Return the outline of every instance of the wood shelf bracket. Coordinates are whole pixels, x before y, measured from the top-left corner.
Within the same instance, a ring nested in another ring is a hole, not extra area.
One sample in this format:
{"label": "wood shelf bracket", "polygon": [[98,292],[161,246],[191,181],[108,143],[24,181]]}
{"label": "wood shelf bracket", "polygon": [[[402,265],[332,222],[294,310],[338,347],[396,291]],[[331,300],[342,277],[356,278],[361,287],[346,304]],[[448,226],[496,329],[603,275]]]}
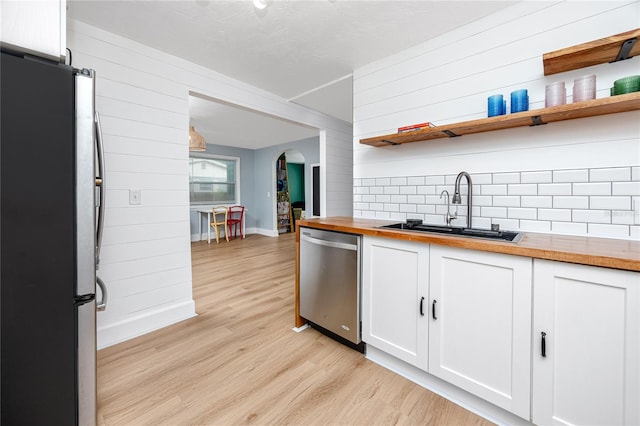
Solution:
{"label": "wood shelf bracket", "polygon": [[531,117],[532,123],[530,126],[532,127],[534,126],[545,125],[548,123],[543,122],[541,117],[540,115],[536,115]]}
{"label": "wood shelf bracket", "polygon": [[634,56],[629,56],[631,51],[639,38],[635,37],[624,41],[621,46],[618,54],[616,58],[609,63],[612,63],[628,59]]}
{"label": "wood shelf bracket", "polygon": [[443,130],[443,131],[447,136],[452,137],[456,137],[461,136],[457,134],[450,130]]}

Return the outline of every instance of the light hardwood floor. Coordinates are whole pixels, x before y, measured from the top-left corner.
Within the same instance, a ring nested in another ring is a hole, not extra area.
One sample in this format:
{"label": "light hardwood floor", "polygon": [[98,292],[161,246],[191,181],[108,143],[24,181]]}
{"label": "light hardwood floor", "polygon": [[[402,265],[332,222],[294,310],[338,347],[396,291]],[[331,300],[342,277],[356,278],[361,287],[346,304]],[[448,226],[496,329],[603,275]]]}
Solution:
{"label": "light hardwood floor", "polygon": [[102,350],[98,354],[98,420],[101,425],[216,425],[256,424],[301,425],[331,424],[340,425],[490,425],[487,421],[395,374],[365,359],[363,355],[340,344],[311,328],[299,333],[292,332],[294,313],[295,234],[287,234],[276,238],[252,235],[242,240],[209,244],[202,242],[192,243],[193,290],[198,316],[166,328]]}

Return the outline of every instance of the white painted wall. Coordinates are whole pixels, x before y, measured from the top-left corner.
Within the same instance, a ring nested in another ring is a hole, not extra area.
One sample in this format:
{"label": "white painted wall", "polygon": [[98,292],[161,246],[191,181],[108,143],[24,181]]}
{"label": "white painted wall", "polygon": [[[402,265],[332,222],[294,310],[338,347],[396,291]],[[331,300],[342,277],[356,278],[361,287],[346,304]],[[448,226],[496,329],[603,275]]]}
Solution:
{"label": "white painted wall", "polygon": [[[430,41],[354,71],[354,177],[358,186],[373,179],[386,179],[436,176],[450,184],[450,177],[463,170],[490,180],[495,173],[547,172],[551,173],[563,170],[586,170],[610,168],[627,170],[630,191],[624,194],[640,208],[640,184],[638,174],[640,163],[640,111],[554,123],[543,126],[513,129],[439,140],[378,148],[359,144],[359,139],[396,132],[398,127],[426,121],[443,124],[487,117],[487,96],[501,92],[507,99],[511,91],[523,88],[529,89],[530,109],[543,108],[545,85],[557,81],[565,81],[570,94],[575,78],[588,74],[597,74],[597,98],[607,97],[613,81],[624,76],[640,74],[640,57],[612,64],[606,64],[544,77],[542,58],[543,53],[623,32],[640,27],[640,1],[557,2],[525,1]],[[361,187],[356,195],[355,216],[393,217],[392,213],[378,212],[359,197],[369,190]],[[627,237],[640,238],[638,228],[630,227]],[[583,233],[592,235],[585,224]],[[555,229],[540,229],[551,233]],[[605,231],[599,236],[610,236]],[[483,194],[474,190],[474,196]]]}
{"label": "white painted wall", "polygon": [[[191,284],[188,177],[188,97],[190,91],[312,126],[321,129],[321,162],[325,171],[323,185],[327,215],[343,214],[351,215],[353,203],[352,188],[351,126],[347,123],[297,105],[264,91],[189,62],[77,21],[69,21],[67,34],[68,46],[73,52],[73,66],[96,69],[97,92],[96,106],[102,118],[106,156],[107,204],[101,266],[99,273],[109,288],[109,302],[107,310],[98,314],[98,346],[102,348],[195,315]],[[141,190],[142,204],[129,206],[129,192],[132,188]]]}

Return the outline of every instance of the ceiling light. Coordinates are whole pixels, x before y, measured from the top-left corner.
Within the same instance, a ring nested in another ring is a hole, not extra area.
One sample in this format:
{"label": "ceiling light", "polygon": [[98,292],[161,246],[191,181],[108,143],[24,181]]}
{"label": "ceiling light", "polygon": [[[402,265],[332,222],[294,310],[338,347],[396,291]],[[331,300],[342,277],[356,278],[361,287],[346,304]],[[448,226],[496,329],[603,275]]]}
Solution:
{"label": "ceiling light", "polygon": [[194,126],[190,126],[189,131],[189,151],[206,151],[206,143],[204,138],[200,134],[196,132]]}
{"label": "ceiling light", "polygon": [[267,0],[253,0],[253,3],[256,8],[261,10],[266,8],[267,6]]}

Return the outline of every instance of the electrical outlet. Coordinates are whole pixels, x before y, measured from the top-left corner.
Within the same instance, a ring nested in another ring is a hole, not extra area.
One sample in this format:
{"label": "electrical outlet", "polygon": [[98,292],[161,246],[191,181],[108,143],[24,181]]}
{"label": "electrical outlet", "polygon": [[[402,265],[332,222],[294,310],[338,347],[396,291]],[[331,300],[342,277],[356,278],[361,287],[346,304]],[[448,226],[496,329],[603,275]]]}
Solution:
{"label": "electrical outlet", "polygon": [[129,192],[129,204],[132,205],[140,205],[141,203],[141,190],[137,189],[137,190],[130,189]]}

